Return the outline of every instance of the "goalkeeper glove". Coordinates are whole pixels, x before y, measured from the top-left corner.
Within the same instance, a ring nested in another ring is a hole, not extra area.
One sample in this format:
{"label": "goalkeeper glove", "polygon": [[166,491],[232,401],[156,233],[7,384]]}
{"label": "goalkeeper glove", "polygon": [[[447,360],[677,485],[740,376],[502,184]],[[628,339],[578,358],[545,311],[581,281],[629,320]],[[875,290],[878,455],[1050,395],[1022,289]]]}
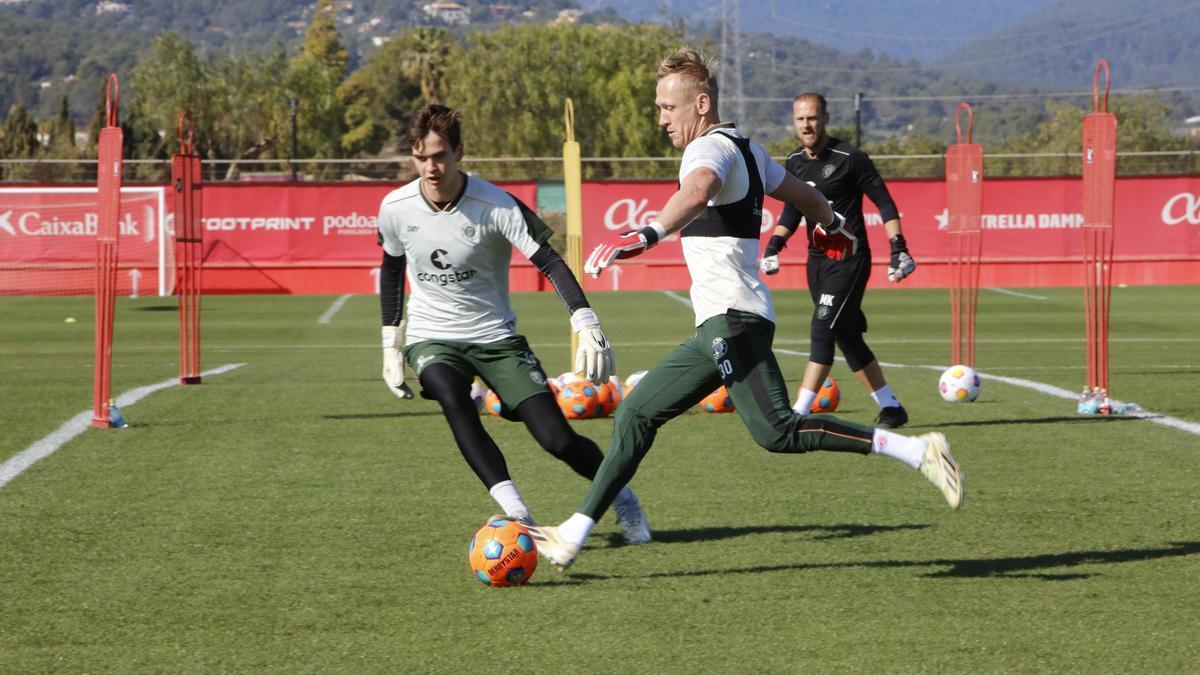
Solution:
{"label": "goalkeeper glove", "polygon": [[401,399],[411,399],[413,395],[412,391],[405,383],[405,366],[402,353],[405,321],[402,320],[399,327],[395,326],[382,326],[383,365],[383,379],[391,392]]}
{"label": "goalkeeper glove", "polygon": [[786,237],[779,235],[773,235],[764,250],[763,256],[760,262],[760,270],[763,274],[773,275],[779,272],[779,252],[783,250],[786,246]]}
{"label": "goalkeeper glove", "polygon": [[630,230],[619,234],[619,240],[615,243],[598,245],[589,256],[584,266],[584,271],[597,279],[602,270],[613,264],[616,260],[634,257],[644,252],[658,243],[666,234],[664,227],[655,220],[648,226],[636,231]]}
{"label": "goalkeeper glove", "polygon": [[607,382],[615,372],[615,361],[610,344],[601,328],[599,320],[594,311],[585,307],[576,310],[571,317],[572,328],[578,336],[578,347],[575,358],[575,372],[597,385]]}
{"label": "goalkeeper glove", "polygon": [[905,239],[901,233],[890,239],[891,253],[888,270],[888,279],[892,282],[899,282],[911,274],[916,269],[916,262],[908,252]]}
{"label": "goalkeeper glove", "polygon": [[846,219],[840,214],[834,211],[834,219],[832,224],[828,226],[823,226],[819,224],[814,227],[812,236],[814,246],[823,250],[826,257],[833,260],[841,260],[856,253],[858,246],[858,238],[845,229]]}

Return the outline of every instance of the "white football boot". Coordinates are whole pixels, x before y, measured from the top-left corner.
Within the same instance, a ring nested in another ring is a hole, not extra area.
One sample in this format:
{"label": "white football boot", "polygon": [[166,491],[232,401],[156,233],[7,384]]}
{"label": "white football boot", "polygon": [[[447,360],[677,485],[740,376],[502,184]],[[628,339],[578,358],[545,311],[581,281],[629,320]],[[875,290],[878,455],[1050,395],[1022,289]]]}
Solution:
{"label": "white football boot", "polygon": [[560,571],[566,570],[574,561],[580,550],[580,545],[569,542],[562,537],[558,526],[549,526],[527,525],[526,528],[535,541],[539,554],[548,559],[553,566]]}
{"label": "white football boot", "polygon": [[652,539],[651,531],[646,516],[636,495],[630,492],[630,498],[622,502],[616,502],[613,506],[616,516],[616,522],[621,528],[624,540],[628,545],[637,545],[650,543]]}
{"label": "white football boot", "polygon": [[963,496],[963,477],[959,467],[951,453],[949,444],[944,435],[936,432],[919,435],[927,442],[927,447],[923,454],[919,468],[922,474],[934,485],[940,489],[951,508],[956,509],[960,507]]}

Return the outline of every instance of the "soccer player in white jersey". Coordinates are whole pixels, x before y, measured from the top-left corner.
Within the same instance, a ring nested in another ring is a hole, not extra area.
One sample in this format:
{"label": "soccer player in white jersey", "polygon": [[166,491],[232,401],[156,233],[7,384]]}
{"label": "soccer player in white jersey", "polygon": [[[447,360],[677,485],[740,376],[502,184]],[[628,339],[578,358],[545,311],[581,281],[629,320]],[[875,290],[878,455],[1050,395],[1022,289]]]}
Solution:
{"label": "soccer player in white jersey", "polygon": [[584,268],[595,276],[616,261],[638,255],[678,230],[692,282],[691,299],[695,312],[696,333],[654,366],[617,410],[612,441],[597,475],[578,511],[560,525],[530,527],[542,554],[560,569],[571,565],[595,523],[634,474],[663,424],[687,410],[722,384],[728,389],[739,415],[755,441],[770,452],[797,453],[820,450],[891,456],[919,471],[938,488],[953,509],[962,503],[962,476],[942,433],[911,437],[844,421],[830,415],[793,413],[787,388],[771,348],[775,325],[771,295],[758,274],[758,242],[763,194],[771,195],[795,206],[830,238],[847,237],[844,218],[834,212],[819,192],[789,174],[760,146],[739,135],[734,126],[719,122],[715,65],[693,50],[683,49],[665,58],[657,70],[656,104],[660,121],[675,147],[684,149],[676,192],[649,226],[625,234],[618,243],[597,246]]}
{"label": "soccer player in white jersey", "polygon": [[[509,518],[532,523],[530,511],[509,474],[503,454],[484,429],[469,390],[477,375],[500,397],[506,418],[523,422],[540,446],[587,479],[593,479],[604,457],[595,442],[574,432],[558,407],[538,359],[516,329],[517,322],[508,298],[509,269],[513,246],[530,259],[553,284],[569,310],[571,324],[580,339],[575,368],[594,383],[605,382],[615,370],[611,348],[579,284],[562,259],[547,243],[553,232],[519,200],[495,185],[458,170],[463,154],[460,114],[444,105],[426,105],[414,116],[408,134],[418,178],[383,198],[378,221],[383,257],[381,268],[381,307],[385,381],[392,392],[405,399],[404,359],[415,369],[424,397],[438,401],[462,455]],[[650,541],[649,527],[636,496],[625,486],[619,487],[614,505],[626,542],[638,544]],[[405,318],[404,286],[406,277],[411,289]]]}

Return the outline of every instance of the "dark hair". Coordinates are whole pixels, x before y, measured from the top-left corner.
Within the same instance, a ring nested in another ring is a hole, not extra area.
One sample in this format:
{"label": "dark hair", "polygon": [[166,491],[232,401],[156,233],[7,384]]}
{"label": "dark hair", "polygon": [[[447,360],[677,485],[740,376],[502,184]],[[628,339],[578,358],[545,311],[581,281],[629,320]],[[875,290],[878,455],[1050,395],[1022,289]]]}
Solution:
{"label": "dark hair", "polygon": [[461,145],[461,113],[448,107],[438,104],[426,104],[414,116],[408,129],[408,139],[411,147],[415,147],[431,132],[439,134],[453,149],[458,149]]}
{"label": "dark hair", "polygon": [[818,107],[818,111],[820,115],[824,116],[828,115],[827,103],[825,97],[819,93],[811,92],[804,92],[795,97],[793,104],[803,100],[815,101]]}
{"label": "dark hair", "polygon": [[656,75],[659,80],[674,74],[679,75],[689,86],[696,95],[703,93],[708,95],[715,111],[718,101],[717,62],[704,56],[699,52],[693,49],[684,47],[664,58],[658,67]]}

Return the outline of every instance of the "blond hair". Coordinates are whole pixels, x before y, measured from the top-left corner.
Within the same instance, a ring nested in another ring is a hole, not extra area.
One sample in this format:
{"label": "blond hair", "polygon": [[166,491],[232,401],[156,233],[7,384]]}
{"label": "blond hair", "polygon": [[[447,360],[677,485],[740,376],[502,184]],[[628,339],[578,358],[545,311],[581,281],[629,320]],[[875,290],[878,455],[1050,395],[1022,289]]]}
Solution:
{"label": "blond hair", "polygon": [[657,79],[662,79],[671,75],[678,75],[690,87],[694,94],[707,94],[712,102],[713,109],[716,110],[718,99],[718,84],[716,74],[718,63],[715,59],[708,59],[696,50],[684,47],[664,58],[657,69]]}
{"label": "blond hair", "polygon": [[811,102],[817,106],[819,115],[828,116],[827,102],[824,96],[819,93],[813,92],[805,92],[796,96],[793,101],[793,105],[802,101],[807,101]]}

